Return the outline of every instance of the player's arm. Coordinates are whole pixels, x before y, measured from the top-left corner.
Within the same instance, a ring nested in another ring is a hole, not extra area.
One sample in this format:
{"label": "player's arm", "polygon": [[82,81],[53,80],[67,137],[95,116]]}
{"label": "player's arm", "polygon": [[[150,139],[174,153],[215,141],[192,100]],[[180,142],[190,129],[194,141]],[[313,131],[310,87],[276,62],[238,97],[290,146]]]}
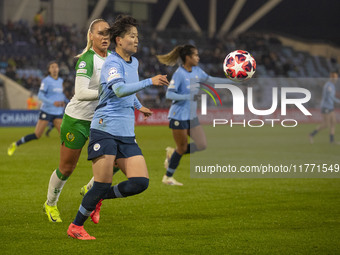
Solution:
{"label": "player's arm", "polygon": [[179,90],[178,90],[181,83],[183,78],[178,72],[175,72],[169,85],[166,94],[166,99],[168,99],[178,101],[190,100],[190,93],[188,94],[183,94],[179,93]]}
{"label": "player's arm", "polygon": [[50,100],[48,99],[46,95],[47,93],[48,84],[44,81],[46,80],[44,78],[41,83],[40,88],[38,94],[38,99],[44,103],[49,104],[50,104]]}
{"label": "player's arm", "polygon": [[90,79],[86,77],[82,76],[77,76],[75,80],[75,97],[80,101],[93,101],[98,99],[98,90],[94,90],[90,89],[89,88]]}
{"label": "player's arm", "polygon": [[235,83],[230,80],[231,79],[217,77],[209,76],[204,80],[202,81],[205,82],[213,84],[224,84],[229,83],[227,84],[233,83]]}
{"label": "player's arm", "polygon": [[335,87],[329,94],[329,95],[334,102],[336,103],[340,103],[340,99],[336,98],[335,89]]}
{"label": "player's arm", "polygon": [[145,120],[152,115],[153,112],[149,109],[143,106],[140,102],[136,95],[133,96],[135,96],[134,99],[134,107],[138,110],[143,114],[144,114],[144,120]]}
{"label": "player's arm", "polygon": [[200,68],[200,82],[204,83],[219,84],[224,84],[229,83],[227,84],[233,83],[235,83],[230,80],[231,79],[216,77],[211,76],[206,73]]}
{"label": "player's arm", "polygon": [[134,83],[126,83],[124,77],[124,72],[122,67],[119,63],[112,61],[106,69],[106,73],[104,73],[105,79],[107,83],[108,88],[114,92],[117,97],[123,97],[131,95],[149,86],[154,85],[158,85],[160,86],[165,85],[169,85],[165,75],[159,75]]}
{"label": "player's arm", "polygon": [[93,74],[93,57],[83,56],[78,61],[76,67],[75,91],[75,98],[76,98],[80,101],[93,101],[98,99],[98,90],[89,89],[90,80]]}
{"label": "player's arm", "polygon": [[168,90],[166,93],[166,99],[174,100],[177,101],[190,100],[190,94],[180,94],[173,91]]}
{"label": "player's arm", "polygon": [[138,110],[139,110],[143,107],[136,95],[134,95],[134,107]]}

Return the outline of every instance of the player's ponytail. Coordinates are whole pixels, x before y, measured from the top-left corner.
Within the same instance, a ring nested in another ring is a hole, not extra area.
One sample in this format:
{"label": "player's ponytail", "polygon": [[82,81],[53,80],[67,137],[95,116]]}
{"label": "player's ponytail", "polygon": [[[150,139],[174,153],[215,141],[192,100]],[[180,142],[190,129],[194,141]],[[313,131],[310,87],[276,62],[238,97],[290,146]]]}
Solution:
{"label": "player's ponytail", "polygon": [[186,56],[190,56],[193,54],[193,50],[197,48],[196,47],[192,45],[185,45],[183,46],[177,46],[170,52],[166,54],[162,55],[158,55],[156,56],[160,63],[170,66],[174,66],[177,62],[178,64],[179,57],[184,64],[185,62]]}
{"label": "player's ponytail", "polygon": [[83,53],[78,54],[75,58],[79,58],[84,54],[91,48],[93,44],[92,40],[90,40],[90,34],[93,30],[93,27],[96,23],[101,22],[107,22],[103,19],[96,19],[92,21],[89,27],[87,34],[87,45],[82,52]]}

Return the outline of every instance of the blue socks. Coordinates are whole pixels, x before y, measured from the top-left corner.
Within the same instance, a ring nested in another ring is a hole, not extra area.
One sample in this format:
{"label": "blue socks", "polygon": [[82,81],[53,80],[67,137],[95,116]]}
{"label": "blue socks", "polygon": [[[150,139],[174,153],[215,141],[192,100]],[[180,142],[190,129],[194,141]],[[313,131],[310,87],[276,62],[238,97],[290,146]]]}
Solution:
{"label": "blue socks", "polygon": [[195,143],[190,143],[189,145],[188,143],[187,150],[184,154],[194,153],[194,152],[198,151],[198,149]]}
{"label": "blue socks", "polygon": [[111,183],[106,183],[94,182],[93,186],[86,194],[83,199],[78,212],[75,219],[72,223],[78,226],[82,226],[87,219],[95,208],[97,204],[101,199],[105,199],[120,198],[135,195],[140,193],[147,189],[149,184],[149,179],[144,177],[132,177],[125,181],[120,183],[114,186],[111,186]]}
{"label": "blue socks", "polygon": [[128,178],[128,180],[111,187],[109,191],[104,195],[103,199],[122,198],[124,197],[136,195],[142,192],[148,188],[149,183],[149,179],[144,177],[130,177],[132,178]]}
{"label": "blue socks", "polygon": [[87,219],[95,208],[97,204],[102,198],[109,190],[111,186],[111,183],[104,183],[94,182],[93,186],[85,195],[80,206],[79,210],[73,223],[74,224],[78,226],[82,226]]}
{"label": "blue socks", "polygon": [[166,175],[169,177],[173,176],[174,173],[179,164],[180,160],[182,156],[183,155],[178,154],[175,150],[171,157],[167,171],[166,170]]}
{"label": "blue socks", "polygon": [[[168,168],[166,172],[166,176],[170,177],[173,176],[173,175],[177,168],[179,164],[180,160],[182,156],[175,151],[174,151],[169,162],[169,164]],[[198,149],[195,143],[191,143],[187,145],[187,151],[183,154],[188,154],[193,153],[197,151],[198,151]]]}
{"label": "blue socks", "polygon": [[314,130],[311,134],[310,132],[310,136],[315,136],[318,132],[318,130]]}
{"label": "blue socks", "polygon": [[17,147],[18,146],[25,143],[30,141],[33,140],[38,139],[36,135],[34,134],[36,133],[32,133],[32,134],[27,135],[23,137],[19,140],[16,143]]}

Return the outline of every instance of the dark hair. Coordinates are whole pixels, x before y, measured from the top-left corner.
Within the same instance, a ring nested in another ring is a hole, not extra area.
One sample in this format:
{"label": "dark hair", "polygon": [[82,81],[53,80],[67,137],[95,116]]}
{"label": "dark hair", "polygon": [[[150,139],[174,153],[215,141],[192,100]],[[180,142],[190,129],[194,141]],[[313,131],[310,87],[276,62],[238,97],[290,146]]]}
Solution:
{"label": "dark hair", "polygon": [[193,54],[193,50],[198,48],[195,47],[195,46],[188,44],[186,45],[176,46],[172,51],[166,54],[162,55],[158,55],[156,56],[160,62],[160,63],[171,66],[175,65],[177,62],[179,57],[181,59],[184,64],[185,62],[186,56],[190,56]]}
{"label": "dark hair", "polygon": [[52,64],[56,64],[59,65],[57,61],[55,60],[51,60],[53,61],[48,62],[47,67],[47,75],[50,75],[49,69]]}
{"label": "dark hair", "polygon": [[110,37],[110,41],[116,44],[116,39],[118,36],[123,37],[128,32],[131,27],[138,27],[138,25],[137,20],[130,16],[124,15],[119,15],[109,29]]}

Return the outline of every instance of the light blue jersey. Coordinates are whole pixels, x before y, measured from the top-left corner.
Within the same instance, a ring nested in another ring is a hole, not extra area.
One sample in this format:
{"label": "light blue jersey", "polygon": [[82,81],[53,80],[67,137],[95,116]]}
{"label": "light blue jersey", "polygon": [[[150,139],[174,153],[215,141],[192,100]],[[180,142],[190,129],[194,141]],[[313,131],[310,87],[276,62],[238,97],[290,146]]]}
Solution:
{"label": "light blue jersey", "polygon": [[[168,88],[167,99],[174,99],[170,108],[168,116],[169,119],[184,120],[191,120],[197,117],[196,108],[197,110],[197,102],[193,101],[190,102],[190,91],[196,85],[197,87],[200,80],[205,80],[209,77],[201,68],[197,66],[193,66],[191,73],[181,66],[180,65],[173,75],[172,79]],[[176,93],[177,95],[181,95],[183,96],[176,99],[175,94],[173,98],[171,97],[171,93]],[[193,95],[193,90],[191,92]],[[168,95],[170,91],[170,96]]]}
{"label": "light blue jersey", "polygon": [[114,136],[125,137],[135,137],[134,128],[135,114],[134,116],[135,93],[140,90],[148,86],[152,85],[152,79],[147,79],[139,82],[138,65],[138,61],[135,57],[131,57],[131,62],[127,62],[115,52],[106,58],[101,71],[100,83],[99,102],[94,115],[91,125],[91,129],[97,129],[108,133]]}
{"label": "light blue jersey", "polygon": [[196,66],[192,66],[192,72],[187,71],[184,67],[180,66],[175,72],[170,83],[166,94],[166,98],[173,100],[169,111],[168,118],[178,120],[192,120],[197,117],[197,102],[192,99],[194,95],[198,94],[200,83],[204,82],[214,84],[230,84],[231,82],[229,79],[225,78],[214,77],[210,76],[203,71],[200,67]]}
{"label": "light blue jersey", "polygon": [[66,97],[63,92],[63,79],[61,78],[56,79],[56,80],[50,76],[47,76],[42,80],[38,95],[39,100],[43,101],[42,102],[42,106],[41,106],[40,110],[52,115],[60,115],[64,113],[64,107],[58,107],[54,106],[54,102],[58,101],[62,101],[66,102],[68,101]]}
{"label": "light blue jersey", "polygon": [[336,92],[335,85],[330,81],[329,81],[324,85],[323,90],[321,104],[321,108],[325,108],[331,110],[335,109],[334,108],[334,102],[340,103],[340,100],[335,97]]}

